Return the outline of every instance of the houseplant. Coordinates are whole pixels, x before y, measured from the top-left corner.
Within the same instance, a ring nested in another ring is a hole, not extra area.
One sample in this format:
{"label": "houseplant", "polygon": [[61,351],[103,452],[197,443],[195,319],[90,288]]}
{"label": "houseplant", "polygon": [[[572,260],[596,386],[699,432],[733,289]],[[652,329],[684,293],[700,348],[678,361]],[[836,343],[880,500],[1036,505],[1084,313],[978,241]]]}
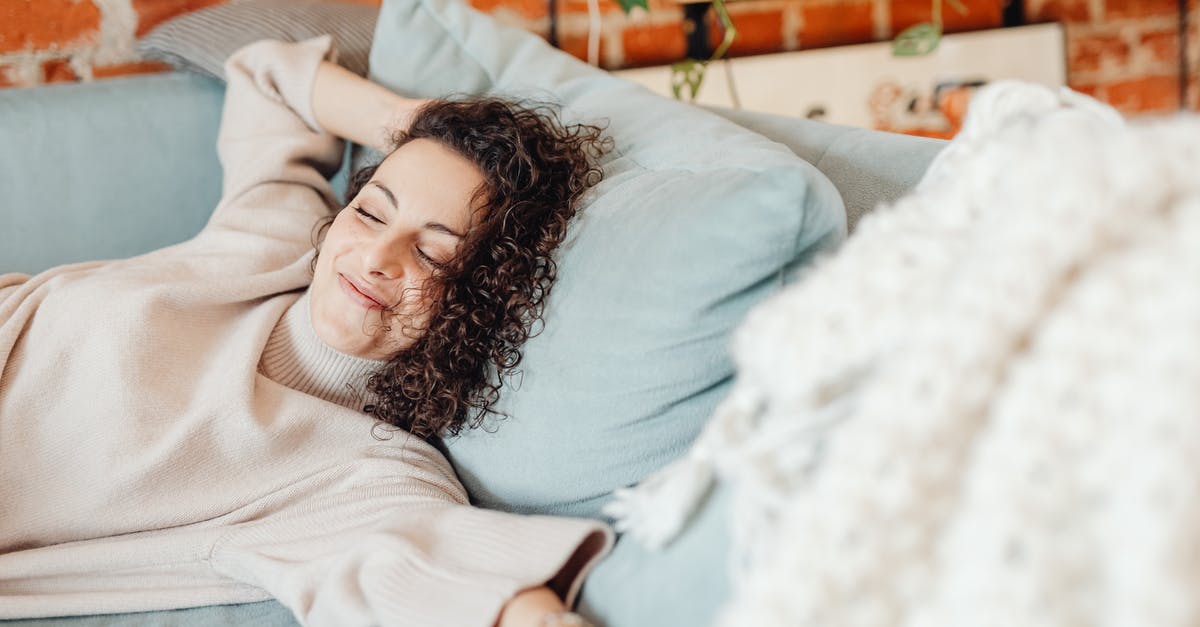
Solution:
{"label": "houseplant", "polygon": [[[675,98],[691,102],[695,100],[703,82],[708,65],[712,62],[723,58],[737,35],[737,30],[731,18],[725,0],[679,0],[685,7],[685,23],[690,23],[689,44],[689,55],[686,59],[673,63],[671,67],[671,89]],[[894,56],[921,56],[935,51],[943,34],[943,22],[942,17],[943,3],[948,3],[961,14],[965,14],[967,9],[960,0],[931,0],[931,20],[910,26],[897,35],[891,44]],[[710,6],[722,29],[722,40],[710,54],[707,33],[703,26],[703,19]],[[627,15],[637,6],[649,12],[648,0],[615,0]],[[697,40],[702,43],[694,45]]]}

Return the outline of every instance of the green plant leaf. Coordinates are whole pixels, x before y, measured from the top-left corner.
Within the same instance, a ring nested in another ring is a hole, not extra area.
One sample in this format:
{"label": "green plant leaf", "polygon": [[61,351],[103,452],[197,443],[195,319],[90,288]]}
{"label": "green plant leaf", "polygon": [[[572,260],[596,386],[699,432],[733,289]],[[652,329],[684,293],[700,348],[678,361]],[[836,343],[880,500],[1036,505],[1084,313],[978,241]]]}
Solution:
{"label": "green plant leaf", "polygon": [[920,56],[928,54],[936,50],[942,35],[942,30],[940,25],[932,23],[919,23],[908,28],[895,37],[892,43],[892,51],[894,56]]}
{"label": "green plant leaf", "polygon": [[688,89],[687,102],[694,102],[704,79],[707,62],[688,59],[671,65],[671,87],[674,98],[678,100],[684,100],[683,95],[684,87]]}
{"label": "green plant leaf", "polygon": [[648,0],[616,0],[626,14],[630,13],[634,7],[640,7],[644,10],[649,11]]}
{"label": "green plant leaf", "polygon": [[724,0],[712,0],[711,4],[714,12],[722,26],[724,33],[722,41],[709,60],[714,61],[722,58],[729,48],[736,37],[737,31],[729,14]]}

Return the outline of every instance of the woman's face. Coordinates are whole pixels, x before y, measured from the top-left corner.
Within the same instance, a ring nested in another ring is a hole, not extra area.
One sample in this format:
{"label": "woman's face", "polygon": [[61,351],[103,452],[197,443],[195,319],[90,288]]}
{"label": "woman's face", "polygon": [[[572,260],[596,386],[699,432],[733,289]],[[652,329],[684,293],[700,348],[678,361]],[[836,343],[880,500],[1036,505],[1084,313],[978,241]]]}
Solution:
{"label": "woman's face", "polygon": [[426,281],[453,258],[472,223],[472,198],[483,183],[482,172],[471,162],[435,140],[421,138],[408,142],[388,156],[351,203],[336,216],[322,243],[311,287],[310,315],[319,339],[340,352],[371,359],[386,360],[413,343],[428,322],[427,310],[433,295],[428,291]]}

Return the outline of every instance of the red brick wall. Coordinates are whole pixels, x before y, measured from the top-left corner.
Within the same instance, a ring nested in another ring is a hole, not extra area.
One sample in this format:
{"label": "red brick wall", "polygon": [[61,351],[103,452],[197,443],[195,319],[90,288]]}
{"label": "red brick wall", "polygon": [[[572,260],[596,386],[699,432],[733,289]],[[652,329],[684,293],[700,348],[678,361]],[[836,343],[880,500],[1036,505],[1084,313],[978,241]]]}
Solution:
{"label": "red brick wall", "polygon": [[[100,78],[120,74],[162,70],[163,65],[138,59],[133,51],[135,38],[167,18],[225,0],[0,0],[0,87]],[[1063,21],[1066,27],[1069,84],[1129,112],[1174,111],[1180,104],[1176,0],[1023,0],[1028,21]],[[729,5],[740,34],[729,52],[734,56],[890,39],[907,26],[929,19],[930,0],[743,0]],[[604,67],[615,68],[664,63],[680,59],[686,49],[680,6],[666,0],[650,0],[651,12],[625,16],[612,0],[598,0],[602,12],[599,60]],[[547,0],[469,0],[474,6],[507,22],[547,36],[549,28]],[[587,0],[557,0],[559,46],[578,57],[586,57],[588,24]],[[1000,26],[1005,0],[962,0],[968,11],[961,15],[947,3],[942,13],[948,32]],[[1200,109],[1200,0],[1190,0],[1189,54],[1191,73],[1187,106]],[[715,23],[709,25],[713,41],[720,37]],[[346,0],[376,4],[378,0]]]}
{"label": "red brick wall", "polygon": [[[1126,112],[1170,112],[1180,107],[1178,10],[1176,0],[1025,0],[1027,15],[1032,21],[1060,21],[1064,23],[1067,37],[1068,81],[1073,88],[1106,101]],[[1200,35],[1196,0],[1192,0],[1189,8],[1190,32],[1188,36],[1190,97],[1189,108],[1197,109],[1197,91],[1200,87],[1200,66],[1197,54]]]}
{"label": "red brick wall", "polygon": [[[739,33],[730,50],[731,56],[823,47],[888,39],[908,26],[930,19],[930,0],[737,0],[727,6]],[[601,64],[612,69],[665,63],[681,59],[687,47],[682,29],[683,13],[678,4],[665,0],[650,0],[651,12],[625,16],[613,0],[599,0],[602,13]],[[468,0],[476,7],[492,13],[505,21],[545,35],[548,29],[548,3],[538,0]],[[968,12],[962,15],[947,6],[943,13],[946,31],[953,32],[1001,26],[1004,0],[961,0]],[[560,47],[580,57],[585,57],[588,26],[586,0],[558,0]],[[710,19],[710,37],[715,45],[720,39],[719,26]]]}
{"label": "red brick wall", "polygon": [[135,38],[162,20],[178,13],[211,4],[215,1],[141,0],[0,0],[0,86],[25,86],[64,81],[86,80],[116,75],[166,69],[163,64],[139,60],[133,49]]}
{"label": "red brick wall", "polygon": [[[1179,109],[1179,42],[1177,0],[1023,0],[1027,22],[1062,21],[1067,35],[1068,81],[1071,87],[1109,102],[1126,113],[1155,113]],[[728,5],[739,34],[729,53],[733,56],[886,40],[911,25],[930,19],[930,0],[744,0]],[[599,61],[605,67],[616,68],[667,63],[683,57],[686,46],[680,6],[665,0],[650,0],[651,12],[626,17],[612,0],[600,0],[602,23]],[[545,35],[548,29],[548,4],[539,0],[470,0],[473,5],[505,21]],[[588,24],[586,0],[557,0],[559,47],[581,58],[586,57]],[[1005,0],[962,0],[968,12],[961,14],[945,3],[942,13],[947,33],[1001,26]],[[1189,79],[1187,107],[1200,110],[1200,0],[1189,0],[1190,33],[1188,37]],[[712,42],[720,40],[717,25],[710,24]]]}
{"label": "red brick wall", "polygon": [[[163,63],[141,60],[134,51],[136,39],[163,21],[185,12],[220,3],[226,0],[0,0],[0,87],[37,85],[47,83],[93,79],[125,74],[167,70]],[[344,0],[377,4],[379,0]]]}

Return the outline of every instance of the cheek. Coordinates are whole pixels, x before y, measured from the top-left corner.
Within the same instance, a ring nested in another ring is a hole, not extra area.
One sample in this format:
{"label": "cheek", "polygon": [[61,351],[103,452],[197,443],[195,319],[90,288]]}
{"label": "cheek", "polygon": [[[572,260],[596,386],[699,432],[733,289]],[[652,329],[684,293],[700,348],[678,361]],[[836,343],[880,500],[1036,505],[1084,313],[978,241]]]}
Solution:
{"label": "cheek", "polygon": [[346,211],[342,211],[327,230],[320,248],[321,257],[326,259],[339,256],[349,249],[353,249],[357,236],[354,231],[353,217]]}

